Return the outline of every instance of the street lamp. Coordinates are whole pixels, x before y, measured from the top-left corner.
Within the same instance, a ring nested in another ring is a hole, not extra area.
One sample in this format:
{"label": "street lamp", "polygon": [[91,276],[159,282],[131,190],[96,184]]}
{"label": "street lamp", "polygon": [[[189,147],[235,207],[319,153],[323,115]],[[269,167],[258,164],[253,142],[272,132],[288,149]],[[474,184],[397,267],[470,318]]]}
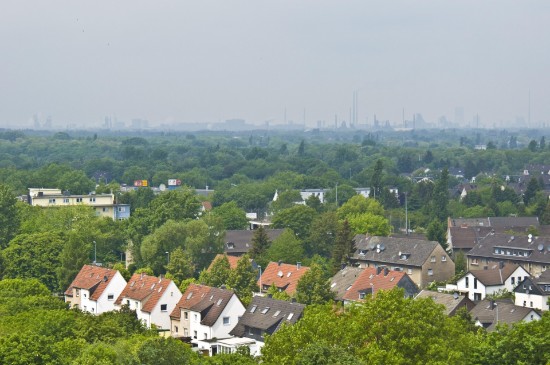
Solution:
{"label": "street lamp", "polygon": [[94,247],[94,259],[93,264],[95,265],[97,261],[97,245],[95,240],[93,241]]}
{"label": "street lamp", "polygon": [[259,280],[260,286],[259,284],[260,288],[260,293],[262,293],[262,284],[261,279],[262,273],[262,269],[260,265],[258,265],[259,271]]}
{"label": "street lamp", "polygon": [[374,299],[374,284],[372,283],[369,284],[371,285],[372,296]]}
{"label": "street lamp", "polygon": [[167,263],[168,265],[170,260],[169,253],[168,251],[164,252],[167,254]]}

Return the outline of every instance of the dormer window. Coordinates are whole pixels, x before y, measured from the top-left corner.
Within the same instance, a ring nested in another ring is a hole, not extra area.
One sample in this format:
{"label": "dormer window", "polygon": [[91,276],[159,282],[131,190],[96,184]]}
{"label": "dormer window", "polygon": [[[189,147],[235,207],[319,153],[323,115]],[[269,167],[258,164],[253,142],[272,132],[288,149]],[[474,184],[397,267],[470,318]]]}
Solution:
{"label": "dormer window", "polygon": [[283,273],[282,271],[278,271],[277,276],[281,277],[282,278],[284,274]]}
{"label": "dormer window", "polygon": [[230,242],[227,243],[227,248],[229,249],[233,249],[235,248],[234,243]]}
{"label": "dormer window", "polygon": [[366,249],[362,249],[358,252],[360,253],[358,254],[363,256],[367,254],[367,250]]}

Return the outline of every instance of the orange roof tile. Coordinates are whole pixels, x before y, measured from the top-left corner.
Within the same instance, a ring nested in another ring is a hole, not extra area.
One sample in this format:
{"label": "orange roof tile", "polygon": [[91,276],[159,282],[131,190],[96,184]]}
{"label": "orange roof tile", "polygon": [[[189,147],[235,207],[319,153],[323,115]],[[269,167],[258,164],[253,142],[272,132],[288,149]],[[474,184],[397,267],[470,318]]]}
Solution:
{"label": "orange roof tile", "polygon": [[383,269],[377,275],[377,269],[372,267],[364,269],[344,295],[342,299],[357,301],[359,300],[359,292],[368,290],[372,291],[374,289],[375,295],[378,290],[390,290],[398,285],[400,281],[406,274],[403,272],[389,270],[386,275]]}
{"label": "orange roof tile", "polygon": [[154,277],[155,276],[149,276],[145,274],[134,274],[131,278],[122,292],[114,304],[120,305],[125,298],[136,300],[142,302],[142,311],[147,312],[151,312],[162,296],[166,289],[172,282],[170,279]]}
{"label": "orange roof tile", "polygon": [[[225,255],[227,258],[229,262],[230,268],[232,270],[236,268],[240,257],[236,256]],[[210,271],[216,261],[223,258],[224,256],[224,254],[217,254],[208,268],[207,271]]]}
{"label": "orange roof tile", "polygon": [[181,309],[189,309],[201,301],[208,293],[211,289],[211,286],[201,285],[191,283],[178,302],[174,309],[170,315],[170,317],[175,318],[181,318]]}
{"label": "orange roof tile", "polygon": [[285,290],[290,295],[294,294],[299,280],[309,269],[309,267],[301,266],[299,269],[297,265],[286,264],[274,262],[270,262],[262,274],[261,278],[258,282],[258,285],[266,285],[270,286],[274,283],[276,287]]}
{"label": "orange roof tile", "polygon": [[107,286],[109,282],[118,271],[93,265],[84,265],[73,281],[65,292],[65,295],[72,296],[72,289],[75,288],[90,290],[90,300],[97,300],[101,295]]}

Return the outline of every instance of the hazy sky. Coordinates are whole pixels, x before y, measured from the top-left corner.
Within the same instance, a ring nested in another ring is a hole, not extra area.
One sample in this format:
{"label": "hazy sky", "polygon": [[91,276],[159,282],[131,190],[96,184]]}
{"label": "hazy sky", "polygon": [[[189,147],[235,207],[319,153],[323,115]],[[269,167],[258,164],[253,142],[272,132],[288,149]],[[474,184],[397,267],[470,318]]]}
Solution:
{"label": "hazy sky", "polygon": [[531,123],[550,122],[550,1],[475,0],[445,1],[382,0],[378,1],[225,0],[169,1],[79,1],[4,1],[0,8],[0,126],[26,125],[34,113],[53,116],[54,125],[75,124],[97,126],[106,115],[116,115],[119,119],[146,118],[153,124],[165,122],[215,122],[231,118],[242,118],[253,124],[269,120],[282,123],[286,106],[288,120],[302,121],[304,107],[309,126],[322,119],[332,124],[335,114],[348,121],[353,90],[358,90],[359,120],[371,123],[375,112],[379,120],[401,121],[403,106],[408,119],[417,111],[430,121],[444,115],[453,121],[457,105],[463,107],[467,123],[477,112],[484,123],[496,124],[522,116],[527,119],[529,89],[531,93]]}

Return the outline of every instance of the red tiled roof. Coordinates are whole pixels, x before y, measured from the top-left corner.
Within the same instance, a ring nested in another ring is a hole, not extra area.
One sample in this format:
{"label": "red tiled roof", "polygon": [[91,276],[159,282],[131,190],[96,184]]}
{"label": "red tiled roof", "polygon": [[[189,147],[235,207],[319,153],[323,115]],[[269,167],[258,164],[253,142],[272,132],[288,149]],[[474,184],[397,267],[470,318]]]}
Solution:
{"label": "red tiled roof", "polygon": [[299,280],[309,269],[309,267],[302,266],[298,269],[297,265],[294,265],[274,262],[270,262],[262,274],[261,278],[258,282],[258,286],[259,284],[272,286],[273,282],[277,288],[283,289],[290,295],[294,294]]}
{"label": "red tiled roof", "polygon": [[[236,269],[240,257],[237,256],[225,255],[229,261],[230,269]],[[217,254],[208,268],[207,271],[210,271],[216,261],[223,258],[224,256],[224,254]]]}
{"label": "red tiled roof", "polygon": [[209,211],[212,210],[212,206],[211,202],[207,201],[203,201],[202,204],[202,205],[205,211]]}
{"label": "red tiled roof", "polygon": [[116,270],[90,265],[84,265],[73,281],[65,292],[65,295],[72,296],[72,289],[75,288],[90,290],[90,300],[97,300],[101,295],[107,286],[109,282],[117,272]]}
{"label": "red tiled roof", "polygon": [[125,298],[136,300],[142,302],[142,306],[141,310],[145,312],[151,312],[172,281],[165,278],[160,278],[143,274],[134,274],[131,278],[122,292],[114,304],[120,305]]}
{"label": "red tiled roof", "polygon": [[208,293],[211,289],[211,286],[201,285],[191,283],[183,294],[179,301],[170,315],[170,317],[175,318],[181,318],[181,309],[189,309],[201,301]]}
{"label": "red tiled roof", "polygon": [[348,300],[359,301],[359,291],[365,291],[374,289],[375,295],[378,290],[392,290],[406,274],[403,272],[389,270],[385,276],[383,268],[377,276],[377,269],[372,267],[364,269],[343,297],[344,300]]}

